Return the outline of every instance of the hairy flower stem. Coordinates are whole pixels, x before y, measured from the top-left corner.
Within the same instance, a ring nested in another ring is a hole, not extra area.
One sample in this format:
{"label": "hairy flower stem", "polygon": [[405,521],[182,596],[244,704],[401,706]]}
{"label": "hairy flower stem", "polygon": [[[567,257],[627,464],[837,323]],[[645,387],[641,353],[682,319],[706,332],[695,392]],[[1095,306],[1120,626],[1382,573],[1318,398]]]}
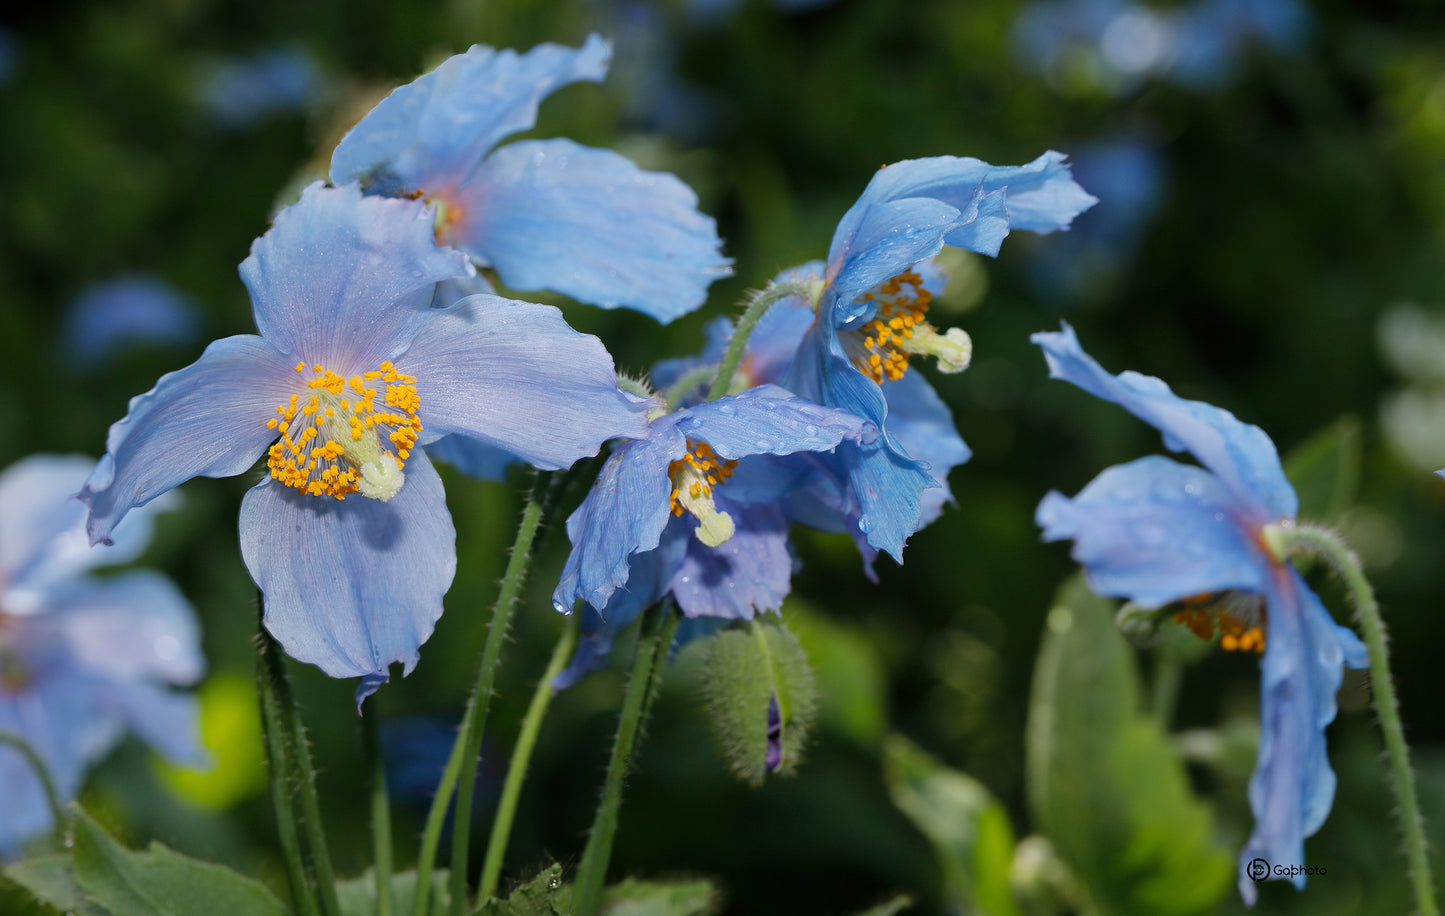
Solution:
{"label": "hairy flower stem", "polygon": [[565,666],[577,641],[577,613],[566,618],[550,660],[533,695],[516,741],[494,818],[477,893],[478,900],[484,902],[495,893],[521,789],[542,722],[555,692],[552,682]]}
{"label": "hairy flower stem", "polygon": [[665,390],[664,397],[668,413],[675,411],[689,392],[695,388],[705,383],[710,384],[715,378],[717,371],[717,367],[710,365],[703,365],[687,371]]}
{"label": "hairy flower stem", "polygon": [[[295,740],[286,707],[294,705],[279,648],[262,625],[257,636],[257,678],[272,800],[294,905],[303,916],[319,916],[317,896],[313,891],[304,862],[294,807],[294,795],[297,790],[306,791],[307,782],[300,770]],[[340,913],[333,880],[321,890],[328,916]],[[313,861],[327,855],[323,836],[319,851],[312,845]],[[324,864],[329,877],[330,873],[329,857]],[[308,786],[314,799],[314,782]]]}
{"label": "hairy flower stem", "polygon": [[603,792],[580,864],[574,886],[573,916],[594,916],[599,906],[621,804],[622,785],[630,768],[641,726],[657,689],[670,645],[681,618],[670,600],[648,616],[638,641],[633,668],[627,685],[614,746],[605,777]]}
{"label": "hairy flower stem", "polygon": [[471,812],[481,740],[487,717],[497,665],[510,620],[530,559],[533,544],[543,519],[543,495],[538,476],[526,503],[496,601],[475,684],[426,821],[419,858],[414,913],[423,916],[429,913],[428,902],[431,874],[445,814],[453,792],[457,794],[452,837],[452,870],[449,878],[451,914],[461,916],[467,911],[467,881]]}
{"label": "hairy flower stem", "polygon": [[43,760],[30,744],[20,735],[6,732],[0,732],[0,745],[8,745],[24,756],[40,782],[52,816],[54,836],[58,846],[63,844],[69,820],[61,803],[53,780]]}
{"label": "hairy flower stem", "polygon": [[1390,670],[1386,632],[1373,592],[1358,558],[1333,530],[1311,525],[1298,525],[1275,530],[1288,555],[1301,554],[1322,558],[1344,580],[1368,651],[1373,700],[1380,723],[1391,768],[1413,891],[1419,916],[1437,916],[1438,910],[1428,864],[1424,826]]}
{"label": "hairy flower stem", "polygon": [[815,281],[784,281],[770,283],[767,287],[752,294],[742,316],[738,321],[707,395],[707,401],[715,400],[727,393],[745,350],[748,339],[763,314],[777,301],[790,296],[799,296],[810,302],[816,297],[819,287]]}
{"label": "hairy flower stem", "polygon": [[375,916],[392,916],[391,883],[393,871],[391,819],[385,769],[380,740],[379,717],[374,700],[370,707],[364,708],[362,713],[364,753],[367,762],[371,784],[370,798],[377,900]]}

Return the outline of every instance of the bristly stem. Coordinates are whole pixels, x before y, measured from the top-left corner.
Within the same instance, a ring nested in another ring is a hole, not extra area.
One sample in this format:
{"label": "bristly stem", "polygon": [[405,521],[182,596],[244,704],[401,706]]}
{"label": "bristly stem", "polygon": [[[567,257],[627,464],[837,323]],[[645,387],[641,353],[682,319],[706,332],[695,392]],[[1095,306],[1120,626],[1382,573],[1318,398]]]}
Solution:
{"label": "bristly stem", "polygon": [[729,343],[707,395],[707,401],[716,400],[727,393],[744,352],[749,337],[764,313],[776,302],[790,296],[799,296],[811,302],[818,290],[818,282],[813,280],[773,282],[763,289],[752,294],[743,314],[738,320]]}
{"label": "bristly stem", "polygon": [[391,819],[385,767],[381,746],[379,717],[375,700],[362,710],[364,754],[367,762],[371,784],[370,799],[377,901],[376,916],[392,916],[391,884],[393,871]]}
{"label": "bristly stem", "polygon": [[1438,912],[1428,861],[1424,827],[1389,663],[1387,636],[1375,597],[1358,558],[1333,530],[1310,525],[1276,529],[1289,554],[1301,553],[1318,557],[1326,561],[1344,580],[1368,651],[1373,700],[1379,719],[1391,768],[1412,886],[1420,916],[1437,916]]}
{"label": "bristly stem", "polygon": [[273,680],[273,671],[268,662],[269,637],[263,626],[257,639],[257,679],[264,743],[268,767],[268,778],[279,838],[286,867],[294,907],[301,916],[320,916],[317,902],[311,888],[301,851],[299,835],[292,803],[292,775],[282,715]]}
{"label": "bristly stem", "polygon": [[718,371],[717,366],[709,364],[695,367],[682,375],[664,391],[663,395],[668,413],[676,410],[688,393],[699,386],[712,383]]}
{"label": "bristly stem", "polygon": [[514,747],[495,815],[477,893],[478,900],[484,902],[495,893],[522,786],[543,720],[555,691],[551,683],[565,666],[576,643],[578,613],[564,619],[562,630],[551,657],[531,700]]}
{"label": "bristly stem", "polygon": [[279,728],[285,756],[287,776],[294,776],[295,789],[300,797],[302,821],[323,912],[328,916],[342,916],[328,847],[319,808],[314,767],[299,708],[292,693],[280,647],[262,625],[259,634],[262,662],[275,704],[274,710],[280,720],[267,726]]}
{"label": "bristly stem", "polygon": [[598,909],[619,815],[623,782],[631,766],[638,735],[643,724],[644,712],[650,708],[680,617],[670,600],[648,615],[638,641],[632,671],[627,685],[616,738],[604,781],[604,789],[581,860],[574,886],[573,909],[574,916],[593,916]]}
{"label": "bristly stem", "polygon": [[61,803],[53,780],[43,759],[25,739],[16,733],[0,732],[0,745],[8,745],[24,756],[41,784],[54,823],[53,832],[58,846],[63,845],[68,823],[68,819]]}

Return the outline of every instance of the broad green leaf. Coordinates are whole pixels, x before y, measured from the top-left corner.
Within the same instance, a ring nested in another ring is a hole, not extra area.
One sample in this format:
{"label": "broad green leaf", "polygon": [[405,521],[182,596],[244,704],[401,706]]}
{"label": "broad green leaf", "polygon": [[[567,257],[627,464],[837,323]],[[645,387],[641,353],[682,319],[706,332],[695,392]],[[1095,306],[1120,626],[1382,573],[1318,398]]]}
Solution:
{"label": "broad green leaf", "polygon": [[858,914],[858,916],[894,916],[915,905],[913,898],[906,894],[899,894],[889,900],[872,907]]}
{"label": "broad green leaf", "polygon": [[885,777],[892,800],[931,842],[943,873],[947,891],[965,911],[1000,916],[1016,916],[1019,912],[1010,890],[1009,878],[1014,852],[1014,836],[1007,812],[982,783],[965,774],[947,767],[902,736],[892,735],[884,744]]}
{"label": "broad green leaf", "polygon": [[102,912],[86,902],[75,877],[72,857],[68,854],[54,854],[20,860],[5,867],[4,872],[6,877],[30,891],[39,900],[66,913],[93,914]]}
{"label": "broad green leaf", "polygon": [[604,890],[600,913],[604,916],[702,916],[716,911],[721,898],[709,880],[701,879],[663,882],[643,881],[630,878]]}
{"label": "broad green leaf", "polygon": [[[374,871],[369,869],[360,876],[337,883],[337,895],[344,916],[375,916],[377,909],[376,881]],[[390,890],[392,902],[391,913],[412,915],[418,878],[415,870],[392,875]],[[428,900],[428,916],[446,916],[450,899],[447,869],[436,869],[431,874],[431,888]]]}
{"label": "broad green leaf", "polygon": [[563,885],[561,878],[561,865],[555,864],[541,872],[529,881],[516,887],[506,899],[492,898],[482,903],[475,912],[475,916],[560,916],[570,913],[570,885]]}
{"label": "broad green leaf", "polygon": [[1363,449],[1361,423],[1352,415],[1344,415],[1292,450],[1283,462],[1284,468],[1299,497],[1298,517],[1322,521],[1333,521],[1353,505],[1359,486]]}
{"label": "broad green leaf", "polygon": [[1165,734],[1141,711],[1141,687],[1133,652],[1114,627],[1114,604],[1091,594],[1080,575],[1065,585],[1049,615],[1034,679],[1027,730],[1027,776],[1030,808],[1037,826],[1071,868],[1099,911],[1138,914],[1190,914],[1211,908],[1225,892],[1233,875],[1230,854],[1212,843],[1212,812],[1193,795],[1182,761]]}
{"label": "broad green leaf", "polygon": [[76,878],[85,895],[116,916],[192,916],[203,913],[223,913],[227,916],[286,916],[287,910],[264,885],[224,867],[188,858],[156,842],[143,852],[128,850],[78,806],[72,806],[74,817],[74,854]]}
{"label": "broad green leaf", "polygon": [[720,632],[709,639],[703,677],[711,723],[733,772],[752,785],[760,785],[768,773],[766,762],[769,739],[770,704],[777,703],[781,757],[775,772],[787,775],[798,763],[815,710],[816,691],[809,663],[796,637],[782,625],[755,620],[745,626]]}

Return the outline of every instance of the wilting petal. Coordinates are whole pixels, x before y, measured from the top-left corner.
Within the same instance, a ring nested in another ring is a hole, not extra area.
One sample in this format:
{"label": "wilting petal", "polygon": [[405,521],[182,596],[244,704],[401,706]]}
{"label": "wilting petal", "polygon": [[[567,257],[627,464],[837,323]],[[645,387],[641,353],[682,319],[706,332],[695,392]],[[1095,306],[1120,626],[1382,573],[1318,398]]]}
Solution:
{"label": "wilting petal", "polygon": [[778,610],[789,592],[793,561],[788,546],[788,523],[777,503],[740,506],[719,498],[719,507],[729,512],[737,525],[733,536],[717,547],[707,547],[694,537],[688,537],[686,553],[671,580],[671,590],[685,616],[751,619],[756,613]]}
{"label": "wilting petal", "polygon": [[449,192],[465,181],[486,152],[507,135],[533,127],[540,101],[560,87],[579,80],[601,81],[608,67],[611,47],[597,35],[591,35],[579,50],[545,42],[522,54],[478,45],[447,60],[431,72],[392,92],[345,135],[333,154],[330,173],[335,184],[358,180],[384,194],[405,194],[416,190]]}
{"label": "wilting petal", "polygon": [[[1294,569],[1274,565],[1267,583],[1268,628],[1261,683],[1261,731],[1258,760],[1248,791],[1255,827],[1239,858],[1239,889],[1247,904],[1254,904],[1257,888],[1245,871],[1253,858],[1264,858],[1267,862],[1301,865],[1305,862],[1303,840],[1321,827],[1331,807],[1337,780],[1329,765],[1324,730],[1336,716],[1336,697],[1345,664],[1358,669],[1367,665],[1365,648],[1353,632],[1335,623],[1318,599]],[[1291,879],[1296,887],[1304,888],[1304,875]]]}
{"label": "wilting petal", "polygon": [[462,253],[436,245],[434,211],[418,201],[363,196],[355,184],[329,189],[318,182],[306,188],[298,202],[278,213],[271,229],[253,243],[250,255],[240,266],[241,276],[250,293],[260,335],[286,355],[321,365],[344,376],[375,369],[382,361],[398,357],[428,317],[436,282],[467,275],[473,270]]}
{"label": "wilting petal", "polygon": [[415,377],[424,425],[423,444],[446,435],[461,434],[504,449],[541,468],[557,470],[596,453],[605,440],[616,437],[640,437],[647,434],[646,411],[650,405],[618,391],[612,359],[598,338],[572,330],[555,307],[478,295],[447,309],[430,309],[430,320],[396,366]]}
{"label": "wilting petal", "polygon": [[93,544],[106,540],[126,513],[194,476],[224,477],[241,473],[253,465],[277,434],[265,425],[295,389],[294,372],[287,358],[261,338],[243,334],[213,342],[193,365],[163,376],[151,391],[132,399],[127,416],[110,427],[106,452],[78,496],[92,508],[87,530]]}
{"label": "wilting petal", "polygon": [[1086,568],[1091,587],[1099,594],[1130,599],[1146,607],[1156,607],[1191,596],[1233,589],[1260,592],[1267,555],[1251,536],[1241,514],[1245,510],[1217,478],[1200,468],[1180,464],[1163,456],[1150,456],[1103,471],[1072,500],[1052,491],[1042,501],[1035,516],[1046,541],[1074,539],[1073,558]]}
{"label": "wilting petal", "polygon": [[1276,449],[1267,435],[1258,427],[1243,423],[1225,410],[1206,403],[1179,398],[1162,380],[1128,371],[1112,376],[1082,350],[1072,329],[1066,322],[1060,332],[1036,333],[1030,338],[1044,350],[1051,377],[1064,379],[1105,400],[1116,403],[1162,432],[1167,446],[1176,451],[1187,450],[1225,482],[1235,495],[1240,511],[1251,511],[1249,522],[1258,525],[1296,514],[1298,500],[1282,469]]}
{"label": "wilting petal", "polygon": [[247,493],[240,514],[241,547],[247,568],[265,597],[265,625],[293,658],[316,665],[333,677],[375,676],[372,683],[379,684],[393,662],[400,662],[409,673],[443,609],[442,599],[456,571],[455,532],[445,504],[441,481],[423,452],[413,452],[405,467],[406,480],[396,497],[385,503],[355,494],[344,500],[310,496],[268,478]]}
{"label": "wilting petal", "polygon": [[728,259],[721,256],[715,221],[699,212],[693,190],[671,174],[644,171],[613,151],[587,148],[567,140],[513,142],[487,158],[455,199],[461,212],[451,235],[455,245],[495,266],[504,284],[522,290],[551,289],[601,307],[627,306],[667,323],[704,303],[710,282],[731,272]]}

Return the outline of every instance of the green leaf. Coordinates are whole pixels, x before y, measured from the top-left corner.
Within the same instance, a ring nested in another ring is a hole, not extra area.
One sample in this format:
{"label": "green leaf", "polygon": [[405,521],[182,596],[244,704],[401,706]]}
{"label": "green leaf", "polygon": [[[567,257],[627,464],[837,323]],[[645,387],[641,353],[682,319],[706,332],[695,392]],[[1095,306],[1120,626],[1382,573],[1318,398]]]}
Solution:
{"label": "green leaf", "polygon": [[[344,916],[375,916],[377,909],[376,881],[373,869],[369,869],[360,876],[337,883],[337,896]],[[392,902],[391,913],[396,914],[412,914],[414,905],[417,876],[415,870],[393,874],[390,887]],[[445,916],[449,906],[448,870],[435,868],[431,874],[431,887],[428,903],[428,916]]]}
{"label": "green leaf", "polygon": [[1334,521],[1354,504],[1358,491],[1361,469],[1363,446],[1361,424],[1354,415],[1344,415],[1292,450],[1283,462],[1286,474],[1299,496],[1298,517],[1326,521]]}
{"label": "green leaf", "polygon": [[287,910],[266,887],[225,867],[188,858],[155,842],[144,852],[130,851],[115,840],[79,806],[71,806],[74,817],[74,847],[75,877],[86,896],[117,916],[192,916],[199,913],[223,913],[227,916],[286,916]]}
{"label": "green leaf", "polygon": [[716,911],[721,898],[711,882],[705,879],[698,879],[664,882],[644,881],[628,878],[604,891],[600,912],[604,916],[703,916]]}
{"label": "green leaf", "polygon": [[710,637],[703,675],[710,721],[729,764],[738,776],[753,785],[760,785],[768,773],[767,759],[770,705],[776,700],[780,723],[777,739],[781,746],[781,758],[775,772],[781,775],[790,774],[799,762],[816,707],[816,689],[807,658],[795,636],[782,625],[754,620],[744,627],[722,631]]}
{"label": "green leaf", "polygon": [[561,879],[561,865],[553,864],[529,881],[516,887],[506,899],[493,898],[482,903],[475,912],[475,916],[560,916],[571,911],[563,898],[570,899],[570,885],[563,885]]}
{"label": "green leaf", "polygon": [[86,902],[75,877],[73,860],[69,854],[51,854],[21,860],[4,867],[6,877],[30,891],[40,901],[67,913],[94,914],[101,912]]}
{"label": "green leaf", "polygon": [[817,717],[819,727],[843,734],[867,747],[877,747],[886,732],[886,675],[873,641],[860,629],[817,612],[798,599],[791,597],[785,608],[786,621],[796,634],[814,672],[819,703]]}
{"label": "green leaf", "polygon": [[1065,585],[1050,613],[1034,677],[1027,731],[1027,772],[1029,803],[1037,825],[1078,878],[1098,911],[1140,914],[1191,914],[1211,908],[1225,892],[1233,876],[1232,855],[1212,843],[1212,811],[1193,795],[1183,763],[1167,737],[1141,710],[1141,683],[1133,653],[1113,624],[1114,604],[1091,594],[1080,575]]}
{"label": "green leaf", "polygon": [[946,889],[964,911],[976,911],[993,916],[1016,916],[1019,912],[1012,895],[1009,876],[1014,853],[1014,836],[1007,812],[982,783],[964,773],[948,768],[905,738],[895,735],[884,743],[885,778],[891,798],[932,844],[943,872]]}

